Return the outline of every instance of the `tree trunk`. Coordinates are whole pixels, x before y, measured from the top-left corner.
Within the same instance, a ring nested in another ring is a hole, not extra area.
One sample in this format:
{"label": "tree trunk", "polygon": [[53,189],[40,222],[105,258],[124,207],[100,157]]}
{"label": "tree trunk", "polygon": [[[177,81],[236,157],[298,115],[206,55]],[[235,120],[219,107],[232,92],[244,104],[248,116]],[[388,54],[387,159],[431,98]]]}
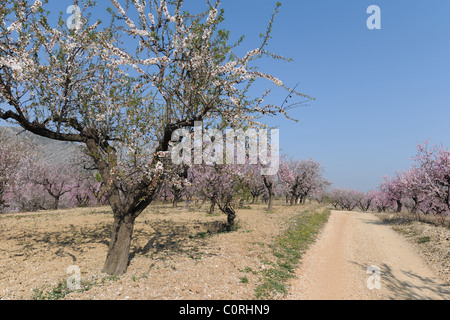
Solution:
{"label": "tree trunk", "polygon": [[54,200],[52,207],[53,210],[58,210],[60,197],[58,196],[53,196]]}
{"label": "tree trunk", "polygon": [[212,215],[214,214],[215,210],[215,201],[213,200],[211,200],[211,205],[209,210],[209,214]]}
{"label": "tree trunk", "polygon": [[303,196],[301,199],[301,203],[303,206],[306,202],[306,196]]}
{"label": "tree trunk", "polygon": [[115,275],[119,276],[124,274],[128,266],[131,242],[134,226],[135,219],[130,213],[129,215],[121,216],[115,215],[112,233],[107,256],[104,266],[103,272],[110,275]]}
{"label": "tree trunk", "polygon": [[225,210],[225,211],[227,215],[227,230],[230,231],[234,225],[236,217],[236,213],[231,207],[227,206]]}
{"label": "tree trunk", "polygon": [[415,214],[417,218],[417,221],[420,221],[420,214],[418,213],[419,201],[417,196],[413,196],[412,198],[414,202],[414,205],[412,209],[411,208],[411,213]]}
{"label": "tree trunk", "polygon": [[269,211],[273,210],[273,194],[269,194],[268,203],[268,209]]}
{"label": "tree trunk", "polygon": [[402,202],[399,200],[395,201],[397,202],[397,213],[401,213],[403,206]]}
{"label": "tree trunk", "polygon": [[268,209],[269,211],[273,210],[273,202],[274,194],[273,185],[273,181],[267,177],[265,176],[264,175],[263,180],[265,185],[268,191]]}
{"label": "tree trunk", "polygon": [[290,206],[294,206],[295,204],[295,197],[296,196],[292,195],[290,201]]}

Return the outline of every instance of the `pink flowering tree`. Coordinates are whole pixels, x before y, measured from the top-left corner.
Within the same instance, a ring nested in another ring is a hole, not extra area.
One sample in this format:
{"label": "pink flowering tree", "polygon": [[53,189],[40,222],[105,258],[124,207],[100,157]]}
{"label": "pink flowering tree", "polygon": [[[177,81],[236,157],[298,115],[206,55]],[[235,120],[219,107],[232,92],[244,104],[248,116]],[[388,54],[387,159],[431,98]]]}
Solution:
{"label": "pink flowering tree", "polygon": [[[278,6],[258,47],[242,56],[233,53],[235,46],[228,44],[229,32],[219,29],[225,13],[219,9],[219,2],[208,4],[203,14],[192,14],[183,9],[183,1],[152,0],[147,2],[135,1],[127,2],[126,10],[118,1],[112,0],[112,22],[102,29],[100,21],[90,22],[89,13],[93,4],[89,1],[81,2],[82,17],[76,29],[70,29],[62,19],[55,27],[50,25],[44,2],[37,0],[31,5],[26,1],[3,0],[2,4],[0,34],[0,118],[19,125],[26,130],[48,138],[83,144],[96,166],[104,184],[114,217],[111,239],[103,271],[108,274],[120,275],[126,272],[135,220],[156,197],[168,172],[166,164],[172,135],[177,129],[193,127],[195,121],[221,122],[236,128],[264,126],[259,120],[262,116],[282,114],[288,117],[283,107],[263,102],[271,90],[256,97],[250,93],[255,83],[264,80],[290,91],[279,79],[256,69],[258,59],[264,57],[287,60],[268,51],[267,47]],[[306,97],[300,93],[292,91],[293,96]]]}
{"label": "pink flowering tree", "polygon": [[384,179],[383,183],[379,187],[381,191],[385,193],[390,200],[391,201],[396,203],[396,212],[399,213],[403,210],[403,200],[406,195],[405,191],[405,187],[401,178],[400,179],[401,173],[397,173],[396,177],[386,177],[382,178]]}
{"label": "pink flowering tree", "polygon": [[68,194],[67,198],[71,207],[92,207],[107,204],[107,200],[104,196],[103,192],[104,192],[103,184],[97,181],[93,178],[82,177],[78,177],[77,182]]}
{"label": "pink flowering tree", "polygon": [[376,192],[377,191],[373,190],[365,193],[361,192],[360,192],[358,196],[356,196],[356,200],[359,208],[364,212],[367,212],[371,210],[373,202],[375,201],[376,196]]}
{"label": "pink flowering tree", "polygon": [[375,190],[374,193],[374,198],[371,204],[372,208],[373,211],[382,212],[386,212],[391,210],[395,210],[397,207],[396,202],[392,201],[388,194],[384,192],[379,190]]}
{"label": "pink flowering tree", "polygon": [[19,162],[16,170],[11,177],[11,182],[8,187],[8,191],[6,195],[10,212],[30,212],[47,209],[51,207],[52,199],[42,186],[35,184],[30,178],[30,174],[34,172],[36,160],[39,156],[39,149],[34,146],[26,139],[17,141],[21,146],[23,150],[18,157]]}
{"label": "pink flowering tree", "polygon": [[171,197],[173,207],[176,208],[179,201],[185,196],[187,202],[191,192],[191,187],[192,183],[188,179],[190,166],[184,165],[179,166],[172,166],[171,170],[171,174],[169,178],[164,184],[161,191],[168,196]]}
{"label": "pink flowering tree", "polygon": [[340,208],[349,211],[353,211],[358,205],[361,198],[361,193],[357,191],[353,190],[343,189],[334,189],[329,193],[328,197],[331,202],[336,209]]}
{"label": "pink flowering tree", "polygon": [[280,179],[287,187],[290,198],[290,204],[292,205],[300,203],[303,204],[307,197],[315,192],[326,188],[330,185],[323,177],[323,169],[320,164],[312,159],[304,160],[290,159],[284,158],[281,164],[279,172]]}
{"label": "pink flowering tree", "polygon": [[102,206],[108,204],[108,200],[106,192],[104,183],[101,181],[101,177],[97,174],[90,174],[85,172],[81,172],[77,180],[78,181],[76,189],[71,193],[71,198],[74,204],[78,206]]}
{"label": "pink flowering tree", "polygon": [[410,209],[412,213],[417,215],[417,219],[420,220],[420,213],[426,200],[430,198],[425,188],[427,177],[425,170],[419,166],[417,167],[413,167],[406,171],[402,172],[399,178],[403,186],[406,199],[411,201]]}
{"label": "pink flowering tree", "polygon": [[420,220],[420,213],[427,215],[435,215],[438,220],[443,224],[450,211],[450,151],[443,146],[434,146],[430,147],[428,143],[418,144],[418,152],[414,159],[415,161],[410,169],[402,172],[398,172],[394,178],[386,177],[381,185],[375,201],[375,203],[381,212],[390,209],[400,212],[404,206],[409,209],[412,213],[416,214],[418,220]]}
{"label": "pink flowering tree", "polygon": [[32,182],[33,184],[41,187],[53,200],[50,209],[55,210],[59,208],[60,201],[62,197],[77,189],[79,186],[77,179],[77,175],[79,172],[74,168],[73,164],[64,164],[60,163],[56,164],[52,164],[45,161],[39,161],[38,163],[34,163],[26,169],[28,172],[28,180]]}
{"label": "pink flowering tree", "polygon": [[257,203],[261,196],[263,196],[266,192],[266,186],[265,186],[263,178],[261,174],[261,168],[260,164],[256,164],[258,165],[249,165],[247,169],[248,170],[247,175],[248,173],[248,183],[249,191],[251,195],[252,198],[251,203],[253,204]]}
{"label": "pink flowering tree", "polygon": [[17,172],[19,168],[21,160],[24,155],[23,150],[23,144],[14,142],[3,133],[0,130],[0,212],[2,212],[5,208],[10,206],[7,201],[8,197],[8,193],[10,193],[16,178]]}
{"label": "pink flowering tree", "polygon": [[265,166],[261,164],[261,161],[257,161],[257,164],[248,164],[246,168],[246,179],[249,191],[252,197],[252,203],[255,203],[261,196],[265,200],[268,205],[268,209],[269,211],[273,210],[274,202],[275,197],[277,192],[277,187],[279,183],[279,179],[278,175],[265,175],[263,170]]}
{"label": "pink flowering tree", "polygon": [[427,143],[418,145],[418,153],[415,159],[416,161],[415,168],[419,173],[416,174],[416,183],[415,187],[423,200],[420,207],[425,213],[432,212],[444,222],[446,216],[450,215],[450,151],[443,146],[434,146],[430,148]]}
{"label": "pink flowering tree", "polygon": [[229,231],[233,227],[236,217],[236,208],[241,200],[249,195],[250,191],[248,181],[248,166],[244,165],[207,165],[196,165],[191,168],[190,175],[190,180],[195,181],[194,185],[197,193],[210,200],[212,207],[217,206],[223,213],[227,215],[227,222],[226,227]]}

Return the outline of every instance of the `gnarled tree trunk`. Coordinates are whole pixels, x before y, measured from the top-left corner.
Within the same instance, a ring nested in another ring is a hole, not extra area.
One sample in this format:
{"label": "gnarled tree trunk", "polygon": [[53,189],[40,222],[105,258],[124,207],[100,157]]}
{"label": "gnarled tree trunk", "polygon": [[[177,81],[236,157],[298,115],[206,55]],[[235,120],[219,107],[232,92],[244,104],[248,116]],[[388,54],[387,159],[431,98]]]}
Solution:
{"label": "gnarled tree trunk", "polygon": [[236,216],[236,212],[229,206],[228,205],[225,209],[225,212],[227,216],[227,226],[226,226],[228,231],[232,231],[231,230],[235,223]]}
{"label": "gnarled tree trunk", "polygon": [[211,201],[211,206],[210,204],[209,214],[212,215],[213,215],[215,211],[215,207],[216,203],[214,199],[212,200]]}
{"label": "gnarled tree trunk", "polygon": [[271,179],[266,176],[263,177],[264,183],[268,191],[268,209],[269,211],[273,209],[273,203],[274,193],[273,182]]}
{"label": "gnarled tree trunk", "polygon": [[396,200],[397,204],[397,213],[401,213],[403,208],[403,204],[400,200]]}
{"label": "gnarled tree trunk", "polygon": [[52,210],[58,210],[59,206],[59,204],[60,196],[58,195],[52,195],[54,199],[53,205],[52,206]]}
{"label": "gnarled tree trunk", "polygon": [[115,215],[114,220],[109,247],[103,270],[104,273],[112,275],[123,275],[126,271],[129,261],[130,249],[135,219],[131,213],[123,216]]}

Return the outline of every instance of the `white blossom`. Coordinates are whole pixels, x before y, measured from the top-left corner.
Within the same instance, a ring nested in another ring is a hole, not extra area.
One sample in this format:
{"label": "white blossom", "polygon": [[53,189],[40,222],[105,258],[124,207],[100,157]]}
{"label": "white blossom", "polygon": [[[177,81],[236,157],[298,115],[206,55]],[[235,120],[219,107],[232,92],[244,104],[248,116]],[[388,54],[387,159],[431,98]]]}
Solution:
{"label": "white blossom", "polygon": [[42,2],[40,0],[36,0],[32,6],[31,5],[31,10],[33,13],[37,12],[38,9],[42,6]]}
{"label": "white blossom", "polygon": [[12,23],[7,29],[8,32],[16,31],[20,32],[22,28],[22,25],[20,21],[16,21]]}

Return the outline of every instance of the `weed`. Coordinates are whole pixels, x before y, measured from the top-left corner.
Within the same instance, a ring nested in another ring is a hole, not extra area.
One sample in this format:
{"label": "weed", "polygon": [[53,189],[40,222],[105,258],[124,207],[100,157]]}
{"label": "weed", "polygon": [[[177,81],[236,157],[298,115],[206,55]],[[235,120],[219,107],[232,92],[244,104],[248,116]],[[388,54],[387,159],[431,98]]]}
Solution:
{"label": "weed", "polygon": [[201,253],[198,253],[194,254],[189,254],[189,257],[194,260],[201,260],[203,256],[203,254]]}
{"label": "weed", "polygon": [[249,273],[251,273],[255,275],[259,272],[253,270],[252,268],[248,267],[247,266],[244,270],[240,270],[240,272]]}
{"label": "weed", "polygon": [[73,292],[77,292],[81,293],[89,290],[93,287],[100,285],[108,281],[115,281],[121,278],[117,276],[109,276],[102,278],[101,282],[81,282],[81,289],[77,290],[71,290],[67,285],[67,281],[60,281],[56,286],[52,288],[48,286],[44,286],[40,288],[34,288],[33,291],[34,292],[32,298],[34,300],[60,300],[65,298],[69,294]]}
{"label": "weed", "polygon": [[208,237],[209,235],[209,233],[207,232],[201,232],[197,233],[197,234],[193,236],[189,236],[189,238],[194,239],[203,239]]}
{"label": "weed", "polygon": [[244,276],[245,277],[241,277],[240,280],[241,283],[245,284],[249,283],[249,282],[248,278]]}
{"label": "weed", "polygon": [[48,290],[44,290],[47,288],[45,286],[39,289],[34,287],[33,291],[34,293],[32,299],[35,300],[59,300],[64,298],[70,293],[74,291],[69,289],[66,282],[62,281],[57,284],[57,286]]}
{"label": "weed", "polygon": [[424,236],[426,237],[422,237],[418,239],[418,243],[421,244],[427,243],[431,241],[431,238],[428,236]]}

